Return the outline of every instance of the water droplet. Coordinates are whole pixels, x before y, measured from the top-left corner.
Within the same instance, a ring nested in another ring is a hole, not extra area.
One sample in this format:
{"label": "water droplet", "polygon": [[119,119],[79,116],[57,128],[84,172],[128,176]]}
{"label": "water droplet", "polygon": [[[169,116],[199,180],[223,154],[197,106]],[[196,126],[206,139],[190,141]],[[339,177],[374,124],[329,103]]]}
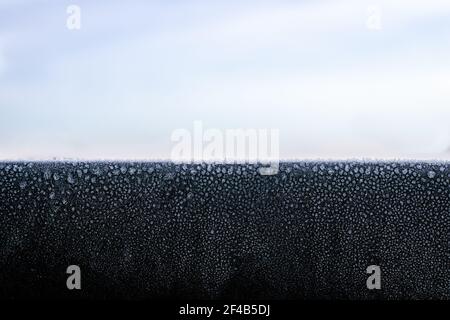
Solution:
{"label": "water droplet", "polygon": [[44,173],[44,178],[47,180],[49,180],[51,176],[51,174],[50,170],[45,170]]}
{"label": "water droplet", "polygon": [[74,177],[70,174],[69,174],[67,178],[68,183],[73,184],[75,183]]}

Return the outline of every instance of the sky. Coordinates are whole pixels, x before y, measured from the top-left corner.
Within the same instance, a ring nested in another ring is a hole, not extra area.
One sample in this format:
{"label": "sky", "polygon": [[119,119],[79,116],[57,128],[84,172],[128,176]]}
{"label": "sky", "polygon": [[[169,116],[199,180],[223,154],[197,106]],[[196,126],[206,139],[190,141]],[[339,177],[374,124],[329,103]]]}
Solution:
{"label": "sky", "polygon": [[[202,121],[204,128],[231,129],[279,129],[280,155],[283,159],[337,158],[412,159],[450,159],[450,0],[381,0],[377,1],[349,0],[258,1],[254,0],[198,1],[80,1],[0,0],[0,159],[168,159],[174,144],[170,135],[177,129],[193,130],[194,121]],[[69,5],[80,7],[80,29],[68,29]]]}

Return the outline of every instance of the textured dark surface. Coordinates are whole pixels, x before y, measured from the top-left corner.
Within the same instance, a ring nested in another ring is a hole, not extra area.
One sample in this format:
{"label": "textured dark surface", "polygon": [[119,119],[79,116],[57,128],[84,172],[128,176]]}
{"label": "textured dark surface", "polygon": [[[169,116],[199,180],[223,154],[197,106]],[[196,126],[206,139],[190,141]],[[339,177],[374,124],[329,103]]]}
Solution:
{"label": "textured dark surface", "polygon": [[[37,163],[2,163],[0,169],[0,298],[79,298],[244,298],[267,299],[302,298],[381,299],[450,299],[450,167],[448,163],[299,162],[281,164],[280,172],[273,176],[260,176],[255,165],[177,165],[169,163]],[[66,267],[72,264],[80,265],[82,272],[82,291],[66,289]],[[382,270],[382,290],[366,289],[366,267],[373,264],[380,265]]]}

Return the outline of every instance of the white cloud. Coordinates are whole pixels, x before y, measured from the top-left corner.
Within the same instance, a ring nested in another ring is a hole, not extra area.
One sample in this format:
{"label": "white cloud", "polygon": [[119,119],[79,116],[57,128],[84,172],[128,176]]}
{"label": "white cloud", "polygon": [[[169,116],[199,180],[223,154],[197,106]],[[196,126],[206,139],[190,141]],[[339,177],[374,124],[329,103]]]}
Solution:
{"label": "white cloud", "polygon": [[[8,40],[8,55],[6,59],[0,41],[0,74],[8,66],[8,74],[14,74],[15,66],[22,66],[16,76],[18,81],[3,81],[0,93],[0,110],[8,115],[0,124],[0,136],[16,138],[0,140],[1,157],[8,153],[16,157],[48,156],[115,157],[140,157],[170,154],[170,131],[181,126],[190,129],[193,120],[202,119],[208,127],[233,128],[280,128],[280,138],[290,140],[280,147],[282,156],[414,156],[421,153],[433,156],[446,151],[450,142],[448,124],[450,117],[450,85],[449,44],[437,38],[449,29],[446,23],[439,34],[433,20],[450,11],[450,1],[385,0],[365,1],[341,1],[289,3],[281,1],[273,4],[226,6],[222,12],[205,1],[202,15],[195,15],[195,5],[178,21],[175,14],[159,25],[157,19],[142,20],[134,10],[123,17],[123,5],[89,10],[91,19],[103,27],[90,25],[86,34],[66,34],[48,22],[35,34],[20,24],[9,26],[16,42]],[[366,30],[367,6],[374,4],[382,8],[383,29],[377,35]],[[42,20],[47,15],[54,20],[58,17],[44,10],[36,15]],[[145,21],[155,21],[151,28],[135,29]],[[154,9],[153,15],[166,14],[167,8]],[[100,31],[112,29],[119,33],[106,36]],[[424,31],[415,33],[426,21]],[[16,54],[9,54],[10,46]]]}

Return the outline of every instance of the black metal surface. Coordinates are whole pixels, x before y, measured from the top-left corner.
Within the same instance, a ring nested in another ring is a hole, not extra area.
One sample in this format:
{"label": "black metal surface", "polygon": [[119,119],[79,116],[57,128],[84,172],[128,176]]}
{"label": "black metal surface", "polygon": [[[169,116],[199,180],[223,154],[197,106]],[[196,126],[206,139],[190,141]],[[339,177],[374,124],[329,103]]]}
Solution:
{"label": "black metal surface", "polygon": [[[450,299],[450,167],[448,163],[302,162],[282,163],[278,175],[260,176],[256,165],[218,164],[126,163],[44,162],[24,163],[2,162],[0,169],[0,298],[114,298],[135,299],[158,298],[241,298],[264,299],[304,298],[375,299]],[[74,264],[80,266],[82,273],[82,290],[68,290],[66,286],[66,267]],[[366,284],[368,265],[380,265],[382,272],[382,290],[367,290]]]}

